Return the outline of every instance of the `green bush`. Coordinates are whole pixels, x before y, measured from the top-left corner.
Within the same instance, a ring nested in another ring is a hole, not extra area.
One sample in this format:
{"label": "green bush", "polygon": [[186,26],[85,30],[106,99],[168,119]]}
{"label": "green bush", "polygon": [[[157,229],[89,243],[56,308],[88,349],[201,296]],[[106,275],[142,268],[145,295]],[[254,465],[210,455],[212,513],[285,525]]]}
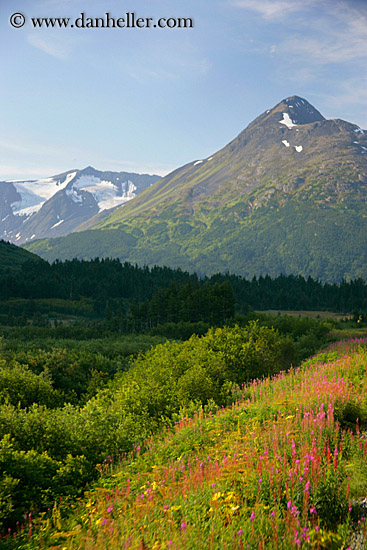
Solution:
{"label": "green bush", "polygon": [[34,374],[27,366],[14,362],[10,365],[0,367],[0,403],[7,401],[14,405],[19,405],[24,408],[29,406],[34,403],[39,403],[51,408],[62,404],[61,395],[53,389],[51,381],[45,372],[38,375]]}
{"label": "green bush", "polygon": [[206,345],[220,357],[223,359],[226,369],[226,377],[236,383],[242,383],[248,380],[269,375],[277,372],[286,365],[282,364],[283,348],[282,341],[275,329],[264,326],[260,326],[256,321],[251,321],[246,327],[241,328],[236,325],[234,328],[210,329],[204,339]]}

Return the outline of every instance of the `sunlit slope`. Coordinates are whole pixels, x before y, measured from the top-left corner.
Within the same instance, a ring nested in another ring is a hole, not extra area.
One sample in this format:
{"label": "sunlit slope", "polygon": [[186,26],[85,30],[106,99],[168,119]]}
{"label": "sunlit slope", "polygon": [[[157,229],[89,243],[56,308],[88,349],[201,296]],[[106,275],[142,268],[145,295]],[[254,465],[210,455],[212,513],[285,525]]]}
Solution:
{"label": "sunlit slope", "polygon": [[125,206],[116,210],[95,225],[92,234],[83,232],[61,239],[34,242],[29,248],[47,258],[88,257],[87,243],[93,240],[99,255],[107,256],[117,255],[122,259],[151,265],[161,263],[209,274],[227,269],[249,277],[256,274],[298,273],[330,280],[367,275],[366,237],[367,233],[366,207],[367,189],[367,135],[355,125],[341,120],[327,120],[305,100],[294,96],[283,101],[274,108],[262,114],[229,144],[211,157],[193,162],[176,170],[146,190]]}
{"label": "sunlit slope", "polygon": [[[190,413],[177,422],[173,429],[153,438],[118,464],[106,462],[104,468],[106,476],[66,520],[62,521],[55,510],[52,521],[44,521],[42,531],[33,540],[42,540],[44,548],[53,543],[69,549],[105,548],[158,549],[249,549],[347,548],[351,541],[352,525],[364,524],[363,510],[358,507],[359,498],[365,496],[367,490],[366,443],[358,430],[366,414],[366,340],[337,344],[297,369],[270,379],[258,380],[234,392],[235,404],[227,409]],[[23,537],[31,545],[26,529]]]}

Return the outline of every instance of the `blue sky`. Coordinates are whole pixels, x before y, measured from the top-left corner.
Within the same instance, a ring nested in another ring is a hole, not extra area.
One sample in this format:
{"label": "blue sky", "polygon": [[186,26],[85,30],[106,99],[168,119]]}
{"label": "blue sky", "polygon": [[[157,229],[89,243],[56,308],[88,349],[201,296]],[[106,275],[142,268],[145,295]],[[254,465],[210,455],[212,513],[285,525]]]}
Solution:
{"label": "blue sky", "polygon": [[[164,174],[187,162],[207,157],[230,141],[257,116],[289,95],[299,95],[307,99],[327,118],[342,118],[367,129],[367,0],[7,0],[0,0],[0,105],[1,125],[0,148],[0,179],[17,179],[47,176],[90,165],[102,170],[122,170]],[[82,11],[89,17],[103,17],[106,12],[117,18],[134,11],[140,17],[191,17],[194,21],[193,29],[34,29],[29,22],[31,17],[78,17]],[[22,12],[28,20],[22,29],[13,29],[8,21],[13,12]]]}

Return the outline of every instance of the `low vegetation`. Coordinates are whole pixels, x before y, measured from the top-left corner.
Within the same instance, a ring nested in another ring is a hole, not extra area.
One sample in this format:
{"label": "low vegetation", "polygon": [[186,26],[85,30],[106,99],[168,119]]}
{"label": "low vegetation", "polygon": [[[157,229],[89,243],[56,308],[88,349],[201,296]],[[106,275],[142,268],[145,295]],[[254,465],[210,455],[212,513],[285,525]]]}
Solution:
{"label": "low vegetation", "polygon": [[[364,444],[357,433],[365,418],[365,341],[336,346],[295,370],[291,370],[333,339],[364,332],[365,283],[359,280],[334,286],[299,277],[260,278],[249,281],[226,274],[205,279],[165,268],[143,269],[113,260],[87,262],[73,261],[39,265],[32,263],[20,265],[16,275],[8,270],[0,274],[0,337],[0,547],[8,550],[46,548],[121,548],[246,548],[305,546],[324,548],[342,548],[357,513],[356,500],[366,493],[367,476],[364,472]],[[343,319],[295,317],[250,311],[260,301],[269,308],[311,307],[314,299],[324,308],[329,303],[337,310],[344,304],[361,307]],[[305,464],[311,455],[318,458],[315,463]],[[274,528],[280,534],[274,543]]]}
{"label": "low vegetation", "polygon": [[[303,363],[299,368],[239,385],[229,385],[221,400],[233,403],[225,408],[211,399],[201,406],[182,397],[179,410],[171,411],[172,422],[157,435],[146,438],[144,444],[135,443],[133,451],[117,459],[111,456],[100,465],[103,474],[83,500],[67,506],[56,502],[48,514],[35,519],[28,513],[18,534],[9,533],[2,540],[4,548],[102,549],[235,548],[320,548],[347,548],[352,525],[364,526],[363,512],[358,505],[358,499],[367,493],[367,443],[360,430],[366,418],[366,379],[367,339],[336,343],[319,355]],[[219,354],[224,360],[240,330],[218,332]],[[272,338],[272,331],[262,331],[253,324],[247,332]],[[8,475],[2,490],[10,492],[17,482]],[[150,352],[150,361],[157,353],[164,357],[164,350],[175,351],[167,345]],[[81,464],[69,470],[69,479],[84,472]],[[118,399],[128,399],[119,383]],[[203,340],[208,345],[215,334],[211,332]],[[182,365],[185,357],[178,354],[178,365]],[[131,393],[137,392],[137,387],[130,383]],[[165,391],[153,401],[162,401]],[[135,368],[141,372],[141,358]],[[161,372],[169,370],[166,364]]]}
{"label": "low vegetation", "polygon": [[[285,352],[290,344],[274,330],[253,322],[244,329],[237,328],[211,329],[205,337],[192,336],[187,342],[169,342],[157,346],[132,360],[130,368],[121,368],[111,377],[115,363],[102,354],[92,354],[83,349],[67,351],[55,348],[50,352],[41,350],[33,354],[17,352],[11,360],[5,351],[0,367],[0,461],[3,474],[3,498],[8,504],[1,509],[0,519],[4,527],[14,527],[22,518],[25,511],[33,513],[51,506],[58,497],[75,497],[98,473],[96,466],[102,463],[107,456],[118,457],[164,426],[169,425],[182,408],[193,408],[212,402],[221,407],[228,402],[228,392],[233,385],[257,376],[280,370],[289,360]],[[104,376],[112,380],[96,393]]]}

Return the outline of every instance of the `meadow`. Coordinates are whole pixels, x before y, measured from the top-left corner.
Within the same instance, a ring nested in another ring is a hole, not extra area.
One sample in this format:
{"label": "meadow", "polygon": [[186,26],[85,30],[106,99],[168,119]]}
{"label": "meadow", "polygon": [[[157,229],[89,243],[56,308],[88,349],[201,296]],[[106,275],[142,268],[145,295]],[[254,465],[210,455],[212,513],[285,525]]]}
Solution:
{"label": "meadow", "polygon": [[[360,338],[334,343],[321,353],[303,362],[298,368],[227,387],[228,406],[216,404],[214,399],[207,400],[206,405],[197,407],[191,401],[172,415],[172,422],[118,458],[107,458],[100,466],[101,476],[83,497],[65,506],[59,502],[35,520],[28,513],[17,533],[8,532],[1,540],[3,548],[68,550],[75,549],[236,549],[251,548],[288,549],[292,548],[333,549],[349,548],[353,531],[365,532],[365,514],[361,499],[367,495],[367,441],[364,430],[367,407],[367,338]],[[223,332],[216,339],[230,335]]]}

